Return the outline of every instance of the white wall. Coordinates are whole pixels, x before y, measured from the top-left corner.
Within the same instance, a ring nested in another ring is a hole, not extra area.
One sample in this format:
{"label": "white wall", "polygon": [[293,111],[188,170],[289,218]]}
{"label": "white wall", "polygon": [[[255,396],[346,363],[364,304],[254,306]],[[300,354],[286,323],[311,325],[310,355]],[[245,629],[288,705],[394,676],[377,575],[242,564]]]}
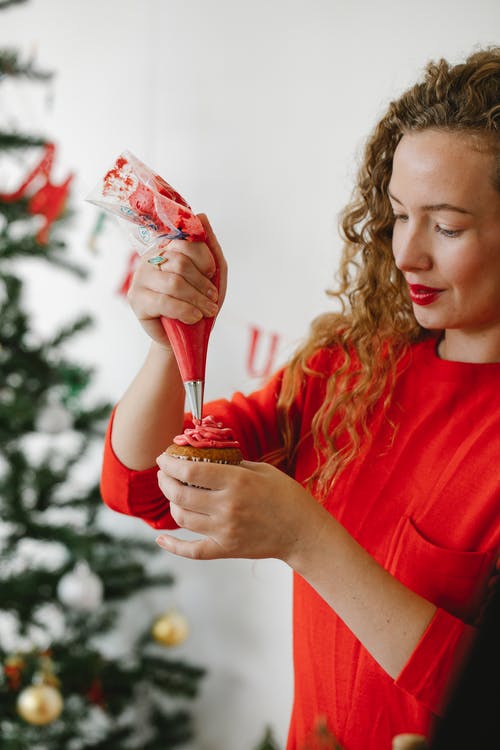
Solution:
{"label": "white wall", "polygon": [[[499,43],[500,5],[497,0],[420,0],[417,4],[395,0],[252,0],[246,3],[233,0],[35,0],[0,13],[0,46],[11,44],[36,54],[40,63],[57,72],[51,111],[23,87],[23,94],[0,88],[0,121],[17,106],[25,127],[38,126],[58,140],[60,173],[75,169],[73,204],[79,213],[73,229],[72,254],[92,267],[92,279],[83,287],[50,270],[25,263],[31,303],[42,331],[84,309],[91,309],[99,323],[94,332],[76,345],[75,353],[99,366],[94,392],[118,399],[148,346],[125,303],[115,292],[124,272],[128,252],[111,224],[98,239],[98,252],[93,254],[86,247],[96,214],[82,199],[120,150],[129,147],[187,196],[194,208],[208,213],[225,249],[231,269],[228,299],[212,336],[207,373],[208,398],[256,386],[245,367],[249,324],[281,335],[278,363],[305,333],[311,317],[328,307],[323,291],[332,281],[338,248],[335,218],[349,194],[362,141],[390,99],[414,79],[430,57],[460,58],[477,45]],[[269,722],[283,744],[291,701],[290,576],[277,561],[196,563],[164,557],[164,565],[178,576],[171,596],[191,619],[193,634],[180,654],[208,666],[210,674],[196,708],[199,733],[195,750],[250,750]],[[130,534],[153,536],[141,523],[108,513],[105,522]],[[57,285],[57,300],[47,290]]]}

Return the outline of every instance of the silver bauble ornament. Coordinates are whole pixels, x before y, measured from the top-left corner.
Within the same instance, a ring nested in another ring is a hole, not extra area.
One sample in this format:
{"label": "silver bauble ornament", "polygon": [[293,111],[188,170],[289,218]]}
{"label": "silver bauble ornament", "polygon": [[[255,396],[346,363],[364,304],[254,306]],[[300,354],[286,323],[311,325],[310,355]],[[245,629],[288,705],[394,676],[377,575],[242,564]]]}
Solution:
{"label": "silver bauble ornament", "polygon": [[58,434],[71,429],[73,425],[73,418],[71,413],[62,403],[51,401],[40,410],[35,422],[36,430],[43,433],[54,434]]}
{"label": "silver bauble ornament", "polygon": [[65,574],[60,580],[57,587],[57,594],[61,603],[75,610],[83,612],[93,612],[97,610],[101,604],[103,599],[103,585],[101,580],[89,567],[85,561],[79,561],[75,566],[73,570]]}

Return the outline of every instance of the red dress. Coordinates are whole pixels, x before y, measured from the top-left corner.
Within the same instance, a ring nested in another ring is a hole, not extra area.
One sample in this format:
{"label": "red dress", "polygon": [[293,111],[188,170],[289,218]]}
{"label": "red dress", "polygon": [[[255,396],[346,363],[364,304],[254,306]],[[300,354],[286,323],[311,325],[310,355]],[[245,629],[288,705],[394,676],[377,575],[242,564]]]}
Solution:
{"label": "red dress", "polygon": [[[439,609],[396,681],[387,675],[333,611],[306,581],[295,573],[293,615],[295,694],[287,750],[305,750],[318,721],[324,719],[345,750],[390,750],[393,735],[410,731],[430,735],[433,721],[442,708],[451,673],[473,637],[482,601],[500,549],[500,365],[450,362],[438,359],[433,338],[413,346],[401,371],[387,418],[373,418],[373,441],[367,454],[347,466],[326,501],[326,508],[381,565],[412,590],[434,603]],[[247,460],[258,460],[281,444],[276,424],[275,405],[282,377],[278,373],[264,388],[247,397],[236,393],[231,401],[214,401],[206,410],[232,427]],[[119,463],[111,448],[108,431],[102,478],[103,500],[114,510],[140,517],[156,528],[173,528],[168,502],[156,487],[156,467],[135,473]],[[297,400],[295,414],[301,434],[307,435],[312,418],[324,399],[325,379],[309,376]],[[299,449],[293,475],[301,483],[312,473],[316,459],[310,438],[306,437]],[[328,349],[316,354],[314,366],[328,375],[338,365],[338,352]],[[399,425],[394,441],[391,420]]]}

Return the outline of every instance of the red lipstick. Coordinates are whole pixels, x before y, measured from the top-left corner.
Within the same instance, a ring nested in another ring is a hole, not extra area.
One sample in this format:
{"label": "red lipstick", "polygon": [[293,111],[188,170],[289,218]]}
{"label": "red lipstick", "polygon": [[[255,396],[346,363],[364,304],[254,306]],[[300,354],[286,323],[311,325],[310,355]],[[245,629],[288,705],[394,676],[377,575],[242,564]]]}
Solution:
{"label": "red lipstick", "polygon": [[437,299],[440,293],[445,290],[415,284],[409,284],[410,297],[413,303],[423,306],[431,304]]}

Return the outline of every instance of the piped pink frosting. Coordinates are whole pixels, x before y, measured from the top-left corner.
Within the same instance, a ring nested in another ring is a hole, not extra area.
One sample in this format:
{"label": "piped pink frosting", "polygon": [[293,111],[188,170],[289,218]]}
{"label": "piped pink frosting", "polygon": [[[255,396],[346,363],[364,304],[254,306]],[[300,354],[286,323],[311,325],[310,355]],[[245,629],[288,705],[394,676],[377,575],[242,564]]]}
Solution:
{"label": "piped pink frosting", "polygon": [[241,445],[233,437],[232,431],[229,427],[224,427],[222,422],[216,422],[213,416],[206,416],[201,420],[193,419],[194,428],[186,428],[183,434],[177,436],[172,440],[177,445],[184,446],[189,445],[193,447],[204,448],[237,448]]}

